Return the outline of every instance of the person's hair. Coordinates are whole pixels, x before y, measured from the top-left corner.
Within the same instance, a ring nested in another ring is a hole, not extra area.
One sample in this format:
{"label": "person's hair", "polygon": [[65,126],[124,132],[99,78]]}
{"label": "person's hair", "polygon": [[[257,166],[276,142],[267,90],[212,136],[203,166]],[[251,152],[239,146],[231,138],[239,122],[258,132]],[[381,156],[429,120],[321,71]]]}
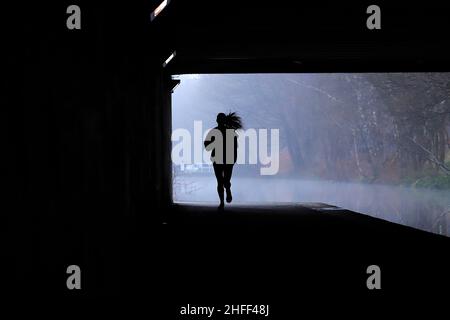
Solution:
{"label": "person's hair", "polygon": [[226,128],[234,129],[235,130],[242,129],[243,125],[241,117],[234,112],[231,112],[226,115],[223,113],[219,113],[217,117],[218,122],[222,123]]}

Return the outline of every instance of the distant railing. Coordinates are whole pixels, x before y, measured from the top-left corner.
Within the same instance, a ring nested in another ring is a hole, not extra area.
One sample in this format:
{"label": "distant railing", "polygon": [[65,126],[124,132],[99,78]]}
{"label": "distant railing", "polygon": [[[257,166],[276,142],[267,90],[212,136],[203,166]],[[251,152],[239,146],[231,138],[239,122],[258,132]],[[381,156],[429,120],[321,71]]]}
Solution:
{"label": "distant railing", "polygon": [[174,165],[173,167],[174,173],[186,175],[187,174],[208,174],[213,172],[213,168],[212,164],[203,163],[201,164],[192,164],[182,165],[184,164],[178,165]]}

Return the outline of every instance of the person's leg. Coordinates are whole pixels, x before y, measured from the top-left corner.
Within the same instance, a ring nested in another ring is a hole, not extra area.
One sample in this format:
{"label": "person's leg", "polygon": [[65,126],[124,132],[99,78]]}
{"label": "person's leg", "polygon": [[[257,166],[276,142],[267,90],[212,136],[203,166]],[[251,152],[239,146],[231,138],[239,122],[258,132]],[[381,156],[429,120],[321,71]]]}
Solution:
{"label": "person's leg", "polygon": [[214,172],[216,177],[217,183],[217,190],[219,197],[220,201],[220,205],[221,206],[218,206],[223,208],[224,204],[224,165],[218,164],[213,164]]}
{"label": "person's leg", "polygon": [[227,164],[229,165],[225,165],[224,174],[224,186],[226,190],[226,200],[229,204],[232,200],[231,185],[231,178],[233,169],[233,165],[231,164]]}

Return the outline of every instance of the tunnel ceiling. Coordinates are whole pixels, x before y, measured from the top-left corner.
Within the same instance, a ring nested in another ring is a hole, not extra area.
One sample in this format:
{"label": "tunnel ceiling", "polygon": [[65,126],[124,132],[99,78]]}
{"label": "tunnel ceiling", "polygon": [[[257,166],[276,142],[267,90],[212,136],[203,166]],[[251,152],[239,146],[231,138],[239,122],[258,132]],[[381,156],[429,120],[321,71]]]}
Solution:
{"label": "tunnel ceiling", "polygon": [[152,27],[167,50],[176,50],[177,55],[168,69],[173,73],[243,72],[364,71],[394,71],[449,70],[450,49],[444,45],[443,32],[450,26],[445,7],[428,4],[416,6],[402,2],[379,4],[382,10],[382,30],[367,30],[366,25],[366,3],[348,4],[341,2],[324,2],[300,3],[272,2],[272,4],[231,1],[190,2],[173,0]]}

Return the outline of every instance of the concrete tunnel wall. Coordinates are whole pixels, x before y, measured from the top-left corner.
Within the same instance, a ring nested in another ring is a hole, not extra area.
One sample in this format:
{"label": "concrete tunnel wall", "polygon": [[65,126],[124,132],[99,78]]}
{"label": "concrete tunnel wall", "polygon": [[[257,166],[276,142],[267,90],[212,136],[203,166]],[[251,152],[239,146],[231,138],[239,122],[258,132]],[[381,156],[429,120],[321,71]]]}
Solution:
{"label": "concrete tunnel wall", "polygon": [[95,22],[94,32],[86,31],[84,35],[65,34],[59,30],[49,30],[44,41],[42,37],[29,45],[28,49],[40,53],[22,57],[24,75],[21,90],[22,108],[16,112],[21,124],[16,130],[21,133],[23,159],[34,159],[21,165],[25,172],[26,184],[31,196],[37,201],[49,206],[45,212],[58,214],[57,206],[73,203],[71,209],[87,216],[91,212],[124,215],[134,215],[141,206],[161,208],[169,199],[167,180],[168,174],[167,153],[170,140],[170,99],[169,76],[165,74],[159,56],[152,54],[151,49],[135,40],[149,35],[147,30],[138,31],[130,25],[128,32],[135,32],[135,37],[126,40],[127,30],[118,35],[115,29],[108,30],[99,26],[109,24],[98,19],[106,19],[105,15],[100,15]]}
{"label": "concrete tunnel wall", "polygon": [[[80,33],[70,33],[65,25],[65,9],[63,5],[45,8],[54,12],[54,20],[44,20],[38,29],[33,27],[35,20],[30,19],[22,28],[22,38],[14,38],[14,53],[10,57],[11,69],[8,86],[10,98],[8,122],[2,127],[3,137],[10,143],[3,160],[6,169],[5,178],[8,188],[5,215],[5,238],[16,247],[5,254],[12,261],[13,287],[19,292],[21,287],[38,289],[42,287],[58,288],[65,283],[65,268],[74,262],[91,271],[85,278],[89,285],[84,294],[120,290],[106,280],[119,273],[120,265],[115,264],[123,253],[121,247],[136,225],[148,226],[161,220],[166,208],[170,203],[171,178],[170,155],[171,98],[170,77],[162,68],[163,54],[147,43],[153,37],[146,20],[130,19],[140,6],[133,7],[133,12],[120,12],[125,19],[118,25],[113,23],[121,7],[109,7],[110,13],[102,7],[83,7],[86,13]],[[61,274],[52,283],[52,274]],[[103,269],[97,266],[112,266]],[[37,277],[36,270],[42,271]]]}

